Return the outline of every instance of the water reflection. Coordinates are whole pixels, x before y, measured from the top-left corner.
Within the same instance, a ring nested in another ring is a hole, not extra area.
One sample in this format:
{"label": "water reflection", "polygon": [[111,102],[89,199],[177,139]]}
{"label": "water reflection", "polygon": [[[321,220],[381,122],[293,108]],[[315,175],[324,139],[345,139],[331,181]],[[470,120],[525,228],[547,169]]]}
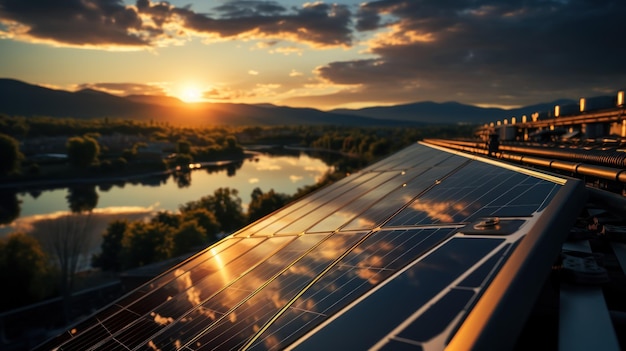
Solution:
{"label": "water reflection", "polygon": [[178,188],[185,188],[190,186],[191,184],[191,171],[187,170],[185,171],[178,171],[172,174],[172,176],[176,182]]}
{"label": "water reflection", "polygon": [[20,213],[20,202],[15,191],[5,190],[0,191],[0,225],[4,224],[8,224],[12,222],[19,217]]}
{"label": "water reflection", "polygon": [[81,270],[89,268],[92,254],[99,252],[102,241],[101,235],[106,229],[109,222],[119,219],[140,220],[153,216],[154,210],[150,208],[137,208],[122,207],[118,208],[97,209],[86,213],[63,211],[42,215],[37,215],[19,218],[14,221],[9,225],[0,228],[0,239],[12,232],[18,232],[27,233],[37,239],[47,253],[51,253],[50,247],[53,243],[55,233],[72,232],[85,238],[86,245],[80,258],[81,262],[79,266]]}
{"label": "water reflection", "polygon": [[66,198],[68,202],[70,210],[75,213],[88,212],[92,211],[97,205],[99,196],[96,190],[96,186],[91,184],[82,184],[68,187],[68,194]]}
{"label": "water reflection", "polygon": [[[197,200],[205,194],[210,194],[219,187],[227,186],[239,190],[244,211],[250,200],[250,195],[254,187],[260,187],[264,192],[274,189],[277,193],[294,194],[300,187],[312,184],[332,168],[325,164],[321,160],[311,158],[305,155],[298,157],[272,156],[261,153],[254,158],[236,162],[218,162],[201,169],[195,169],[183,179],[175,180],[171,174],[165,173],[142,177],[132,177],[110,181],[93,185],[78,185],[70,187],[43,187],[19,191],[11,189],[0,189],[0,238],[9,233],[17,224],[13,223],[22,217],[49,214],[70,210],[79,212],[93,210],[99,208],[117,208],[121,206],[135,206],[145,208],[159,208],[168,211],[175,211],[184,203]],[[277,166],[269,170],[265,165],[269,162]]]}

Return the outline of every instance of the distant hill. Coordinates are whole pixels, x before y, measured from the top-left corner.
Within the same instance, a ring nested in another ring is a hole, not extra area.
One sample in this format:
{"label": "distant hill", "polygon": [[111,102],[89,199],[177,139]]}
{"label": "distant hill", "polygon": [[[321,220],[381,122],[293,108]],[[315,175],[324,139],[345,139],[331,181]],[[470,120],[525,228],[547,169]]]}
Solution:
{"label": "distant hill", "polygon": [[173,97],[132,95],[121,97],[89,89],[71,92],[46,88],[11,79],[0,79],[0,112],[12,116],[41,116],[83,118],[120,118],[140,120],[166,121],[174,124],[197,125],[336,125],[359,126],[399,126],[414,125],[415,123],[384,118],[378,119],[348,114],[330,113],[314,109],[282,107],[266,104],[260,105],[242,104],[208,103],[187,104]]}
{"label": "distant hill", "polygon": [[354,110],[346,109],[340,109],[332,110],[333,113],[349,114],[374,118],[381,118],[381,116],[387,116],[390,118],[405,121],[428,123],[483,123],[491,121],[504,114],[505,110],[496,108],[484,108],[452,102],[438,103],[428,101],[384,107],[371,107]]}
{"label": "distant hill", "polygon": [[423,123],[455,123],[482,124],[515,117],[520,117],[524,115],[530,116],[533,112],[548,111],[553,110],[554,106],[575,103],[575,100],[560,99],[552,102],[533,105],[513,109],[491,108],[484,108],[452,102],[437,103],[435,102],[421,102],[383,107],[373,107],[358,109],[336,109],[329,112],[374,118],[383,118],[387,117],[396,120]]}
{"label": "distant hill", "polygon": [[[426,124],[480,124],[550,109],[558,102],[535,105],[513,110],[507,110],[496,108],[484,108],[452,102],[439,103],[433,102],[423,102],[383,107],[372,107],[360,109],[338,109],[327,112],[311,108],[296,108],[264,104],[203,103],[187,104],[176,98],[163,96],[133,95],[122,97],[91,89],[86,89],[74,92],[51,89],[11,79],[0,79],[0,112],[12,116],[41,116],[83,118],[119,118],[139,120],[166,121],[174,124],[199,125],[313,125],[378,126],[414,126]],[[559,104],[570,100],[559,100]]]}

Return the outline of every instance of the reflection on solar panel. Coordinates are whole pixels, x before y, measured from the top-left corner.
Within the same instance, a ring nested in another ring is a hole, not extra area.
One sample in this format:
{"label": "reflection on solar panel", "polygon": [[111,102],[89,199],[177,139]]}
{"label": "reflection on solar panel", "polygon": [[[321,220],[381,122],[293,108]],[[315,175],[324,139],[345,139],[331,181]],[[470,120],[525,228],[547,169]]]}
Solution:
{"label": "reflection on solar panel", "polygon": [[571,225],[578,211],[585,188],[580,181],[546,175],[485,159],[418,143],[276,212],[240,230],[127,295],[37,349],[80,350],[242,350],[407,349],[439,350],[448,347],[503,349],[512,346]]}

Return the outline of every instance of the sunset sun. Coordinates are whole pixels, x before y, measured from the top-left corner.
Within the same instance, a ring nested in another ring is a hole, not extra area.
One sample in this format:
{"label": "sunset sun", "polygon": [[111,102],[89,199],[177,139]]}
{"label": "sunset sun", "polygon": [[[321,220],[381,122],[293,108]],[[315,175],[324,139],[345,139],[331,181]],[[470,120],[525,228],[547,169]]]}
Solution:
{"label": "sunset sun", "polygon": [[202,90],[195,86],[185,86],[181,91],[179,95],[179,98],[183,101],[189,103],[199,102],[202,101]]}

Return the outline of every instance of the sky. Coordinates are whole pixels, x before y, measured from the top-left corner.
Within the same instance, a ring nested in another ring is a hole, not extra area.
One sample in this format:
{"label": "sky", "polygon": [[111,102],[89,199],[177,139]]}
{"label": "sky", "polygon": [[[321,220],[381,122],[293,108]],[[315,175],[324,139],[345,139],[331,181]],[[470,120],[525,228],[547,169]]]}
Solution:
{"label": "sky", "polygon": [[189,102],[261,103],[322,109],[385,106],[424,101],[446,102],[453,101],[479,106],[512,108],[564,98],[574,99],[615,93],[626,88],[626,0],[399,0],[316,2],[288,0],[177,0],[167,1],[136,0],[0,0],[0,78],[9,78],[52,88],[72,91],[89,88],[123,96],[131,94],[170,95]]}

